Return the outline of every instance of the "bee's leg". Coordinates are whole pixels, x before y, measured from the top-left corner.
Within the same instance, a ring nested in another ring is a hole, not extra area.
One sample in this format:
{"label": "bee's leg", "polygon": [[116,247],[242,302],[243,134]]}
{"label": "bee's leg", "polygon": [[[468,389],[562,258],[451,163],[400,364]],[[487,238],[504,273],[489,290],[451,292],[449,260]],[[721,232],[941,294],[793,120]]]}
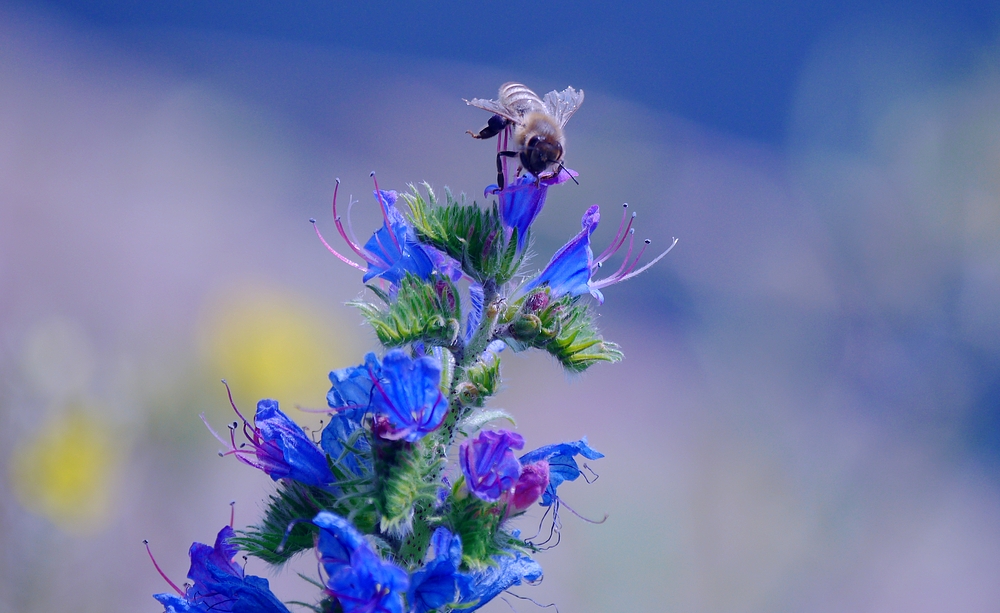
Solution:
{"label": "bee's leg", "polygon": [[480,139],[488,139],[494,137],[510,124],[510,120],[498,114],[494,114],[488,121],[487,125],[482,128],[479,132],[467,131],[473,138]]}
{"label": "bee's leg", "polygon": [[502,157],[517,157],[519,152],[511,151],[498,151],[496,159],[498,176],[497,177],[498,185],[501,190],[505,188],[505,179],[503,171],[503,166]]}

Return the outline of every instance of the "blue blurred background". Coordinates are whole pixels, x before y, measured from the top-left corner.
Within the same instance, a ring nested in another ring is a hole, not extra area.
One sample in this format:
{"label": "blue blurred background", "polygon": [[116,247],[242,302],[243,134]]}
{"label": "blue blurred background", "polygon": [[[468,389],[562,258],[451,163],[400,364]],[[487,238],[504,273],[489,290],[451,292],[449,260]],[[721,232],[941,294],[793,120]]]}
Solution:
{"label": "blue blurred background", "polygon": [[[183,580],[190,542],[212,540],[234,501],[237,527],[255,521],[271,480],[222,458],[197,414],[220,426],[233,418],[219,380],[226,377],[246,410],[261,396],[276,397],[301,423],[316,428],[319,417],[292,407],[323,407],[327,371],[356,363],[375,342],[344,302],[359,295],[360,276],[324,251],[306,220],[315,216],[332,239],[329,201],[336,176],[359,199],[354,224],[362,234],[378,222],[367,173],[377,169],[383,189],[424,181],[478,198],[494,177],[492,146],[467,138],[487,117],[460,99],[493,96],[502,81],[519,80],[541,93],[569,85],[586,90],[586,102],[568,126],[568,162],[582,177],[553,191],[534,231],[538,265],[576,230],[587,205],[601,203],[607,220],[594,236],[599,249],[611,239],[621,202],[638,212],[638,232],[664,247],[676,235],[678,248],[645,275],[607,290],[599,322],[627,359],[571,378],[543,355],[504,355],[507,387],[493,403],[514,413],[530,447],[586,435],[608,457],[592,464],[600,480],[564,486],[564,500],[583,516],[610,519],[597,527],[565,514],[563,543],[539,556],[547,579],[518,593],[569,611],[980,611],[1000,608],[1000,195],[1000,6],[993,2],[527,3],[146,2],[142,1],[0,2],[0,598],[0,612],[160,610],[149,594],[169,590],[146,559],[143,537],[173,580]],[[315,562],[305,559],[269,579],[286,600],[314,597],[295,571],[315,574]],[[536,606],[510,597],[515,611]]]}

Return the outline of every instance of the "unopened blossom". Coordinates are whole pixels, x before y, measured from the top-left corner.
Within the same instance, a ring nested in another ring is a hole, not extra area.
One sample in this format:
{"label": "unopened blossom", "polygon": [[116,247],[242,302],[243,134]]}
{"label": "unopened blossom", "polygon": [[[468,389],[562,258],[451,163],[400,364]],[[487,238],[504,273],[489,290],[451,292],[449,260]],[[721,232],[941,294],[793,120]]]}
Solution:
{"label": "unopened blossom", "polygon": [[547,488],[549,484],[549,476],[550,468],[547,460],[541,460],[523,465],[521,472],[509,496],[505,497],[508,505],[508,516],[523,512],[536,502]]}
{"label": "unopened blossom", "polygon": [[494,502],[500,499],[502,495],[513,487],[521,472],[521,464],[515,456],[513,451],[522,449],[525,441],[519,434],[505,430],[483,431],[474,439],[465,441],[460,445],[459,462],[468,490],[484,501]]}

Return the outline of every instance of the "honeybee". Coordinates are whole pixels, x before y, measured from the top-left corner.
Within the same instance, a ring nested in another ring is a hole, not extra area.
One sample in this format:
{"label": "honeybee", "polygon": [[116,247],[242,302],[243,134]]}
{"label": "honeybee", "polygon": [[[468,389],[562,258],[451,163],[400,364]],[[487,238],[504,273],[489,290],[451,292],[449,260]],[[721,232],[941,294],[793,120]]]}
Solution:
{"label": "honeybee", "polygon": [[513,124],[513,151],[498,150],[497,157],[498,185],[504,189],[503,157],[518,157],[522,168],[536,177],[551,176],[559,172],[563,167],[562,161],[565,153],[565,139],[563,128],[583,102],[584,92],[568,87],[561,92],[551,91],[542,98],[522,84],[509,82],[500,86],[497,100],[478,99],[464,100],[467,104],[494,113],[486,125],[479,132],[467,131],[473,138],[482,139],[491,138]]}

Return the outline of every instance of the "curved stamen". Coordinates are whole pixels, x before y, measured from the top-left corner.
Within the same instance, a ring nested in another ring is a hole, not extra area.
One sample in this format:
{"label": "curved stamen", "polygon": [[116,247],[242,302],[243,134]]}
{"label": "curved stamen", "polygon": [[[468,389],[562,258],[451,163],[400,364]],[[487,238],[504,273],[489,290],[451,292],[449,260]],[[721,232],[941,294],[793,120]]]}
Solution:
{"label": "curved stamen", "polygon": [[611,275],[607,278],[614,278],[623,273],[629,264],[634,244],[634,229],[631,229],[629,233],[629,245],[622,263],[620,267]]}
{"label": "curved stamen", "polygon": [[160,575],[180,596],[184,596],[185,592],[180,589],[175,583],[170,580],[162,570],[156,561],[151,551],[147,539],[142,541],[146,548],[148,554],[155,568]]}
{"label": "curved stamen", "polygon": [[627,212],[628,203],[623,203],[623,215],[617,232],[611,243],[595,260],[595,266],[606,261],[619,249],[632,225],[638,213],[633,212],[629,220],[627,216]]}
{"label": "curved stamen", "polygon": [[375,175],[373,170],[370,175],[373,180],[377,197],[381,208],[385,226],[389,232],[390,235],[397,250],[399,250],[402,254],[402,250],[389,219],[387,206],[384,200]]}
{"label": "curved stamen", "polygon": [[[343,239],[357,255],[364,259],[364,254],[362,249],[353,238],[354,236],[353,229],[351,229],[351,237],[345,231],[341,219],[337,211],[337,196],[341,179],[337,178],[332,203],[332,212],[337,229]],[[350,230],[350,205],[349,203],[348,218],[348,226]]]}
{"label": "curved stamen", "polygon": [[322,235],[314,218],[310,218],[309,221],[313,226],[316,233],[323,245],[334,255],[343,262],[360,270],[364,270],[361,266],[355,262],[347,258],[332,248]]}
{"label": "curved stamen", "polygon": [[634,277],[640,274],[655,264],[669,253],[677,243],[679,239],[674,238],[670,246],[663,252],[651,261],[639,269],[625,275],[617,281],[624,281]]}

